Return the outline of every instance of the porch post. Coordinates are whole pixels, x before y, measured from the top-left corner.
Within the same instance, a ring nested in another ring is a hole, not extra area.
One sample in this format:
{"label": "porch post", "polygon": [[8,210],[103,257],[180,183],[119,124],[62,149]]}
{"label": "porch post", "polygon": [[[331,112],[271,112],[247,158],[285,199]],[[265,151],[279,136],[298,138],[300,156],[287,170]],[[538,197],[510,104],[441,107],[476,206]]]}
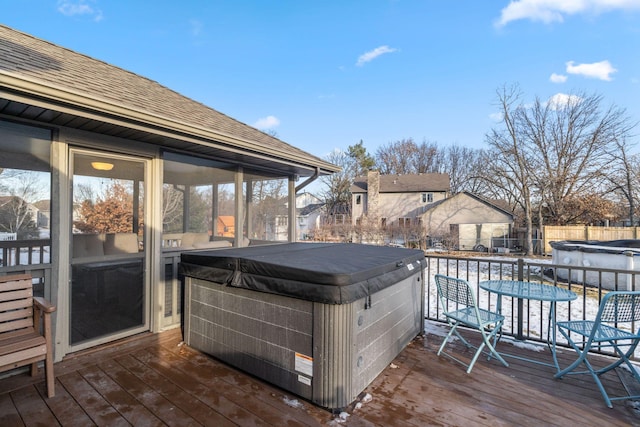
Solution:
{"label": "porch post", "polygon": [[243,222],[245,208],[243,201],[243,182],[244,180],[243,167],[239,165],[235,177],[235,218],[234,247],[240,247],[241,245],[243,234],[245,227],[244,220]]}
{"label": "porch post", "polygon": [[288,242],[295,242],[298,240],[297,231],[296,192],[295,184],[296,178],[294,175],[290,175],[288,181],[288,218]]}

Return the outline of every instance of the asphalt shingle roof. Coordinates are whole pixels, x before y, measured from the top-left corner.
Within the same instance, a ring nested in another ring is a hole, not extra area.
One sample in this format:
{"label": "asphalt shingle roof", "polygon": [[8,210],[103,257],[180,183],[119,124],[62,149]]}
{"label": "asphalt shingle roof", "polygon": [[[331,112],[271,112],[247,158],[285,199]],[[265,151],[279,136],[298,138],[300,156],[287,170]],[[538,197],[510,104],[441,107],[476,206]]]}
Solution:
{"label": "asphalt shingle roof", "polygon": [[[426,173],[424,174],[388,175],[380,175],[380,185],[379,192],[386,193],[429,192],[448,192],[450,189],[450,180],[448,174],[440,173]],[[351,188],[351,193],[358,193],[367,192],[368,185],[366,176],[355,177],[354,183]]]}
{"label": "asphalt shingle roof", "polygon": [[176,92],[154,81],[118,67],[10,28],[0,24],[0,100],[4,87],[3,80],[14,77],[58,90],[63,90],[83,98],[95,101],[97,105],[113,105],[136,112],[143,112],[154,116],[170,124],[184,124],[222,135],[230,135],[244,140],[258,152],[266,150],[277,153],[284,158],[308,159],[315,164],[329,165],[329,169],[338,170],[338,168],[306,152]]}

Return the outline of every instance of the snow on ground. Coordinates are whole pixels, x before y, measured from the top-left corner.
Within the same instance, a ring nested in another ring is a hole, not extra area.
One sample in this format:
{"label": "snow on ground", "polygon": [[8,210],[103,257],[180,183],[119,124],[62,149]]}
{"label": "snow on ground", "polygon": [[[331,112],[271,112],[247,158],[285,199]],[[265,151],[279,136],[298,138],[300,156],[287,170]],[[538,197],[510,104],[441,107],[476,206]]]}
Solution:
{"label": "snow on ground", "polygon": [[[475,284],[485,280],[494,279],[511,279],[518,273],[514,265],[519,258],[502,256],[490,257],[477,257],[471,258],[427,258],[428,267],[427,271],[431,276],[426,279],[427,288],[425,298],[425,305],[428,317],[432,319],[436,316],[435,311],[438,306],[438,320],[445,320],[441,313],[441,309],[433,276],[438,273],[461,278]],[[557,321],[570,320],[594,319],[598,313],[599,303],[593,292],[584,292],[582,286],[575,284],[572,288],[578,295],[578,299],[570,303],[566,302],[557,302],[556,307],[556,317]],[[547,335],[550,303],[546,302],[524,300],[523,304],[524,312],[524,334],[528,329],[530,337],[546,341]],[[509,297],[503,297],[502,313],[505,317],[505,323],[502,330],[511,335],[516,330],[517,300]],[[551,264],[551,258],[525,258],[525,277],[535,277],[535,281],[542,276],[545,264]],[[478,288],[477,295],[480,307],[495,311],[498,297]],[[546,347],[538,342],[517,341],[503,335],[502,342],[512,341],[513,345],[524,346],[536,351],[543,351]],[[428,333],[445,336],[448,330],[443,333],[429,326]],[[560,345],[566,344],[565,338],[558,334],[557,341]],[[640,348],[636,352],[636,357],[640,357]]]}

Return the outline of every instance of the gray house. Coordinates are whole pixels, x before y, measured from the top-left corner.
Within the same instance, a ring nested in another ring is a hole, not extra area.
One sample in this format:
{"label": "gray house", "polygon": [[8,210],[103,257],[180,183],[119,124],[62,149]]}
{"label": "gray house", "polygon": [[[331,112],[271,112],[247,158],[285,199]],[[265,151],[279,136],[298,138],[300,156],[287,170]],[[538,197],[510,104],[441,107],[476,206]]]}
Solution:
{"label": "gray house", "polygon": [[427,238],[432,241],[444,241],[449,245],[464,250],[484,250],[496,247],[507,247],[507,242],[514,219],[511,213],[480,197],[467,192],[450,195],[449,175],[437,173],[398,175],[381,175],[376,171],[370,171],[366,177],[357,177],[351,188],[352,198],[352,224],[377,227],[390,233],[398,234],[406,238]]}
{"label": "gray house", "polygon": [[352,199],[352,224],[357,224],[364,216],[370,221],[376,222],[383,227],[408,227],[414,225],[431,204],[449,197],[450,183],[448,174],[433,173],[398,175],[382,175],[377,171],[369,171],[367,177],[357,177],[351,187]]}
{"label": "gray house", "polygon": [[446,240],[448,244],[462,250],[472,250],[483,251],[491,249],[508,248],[508,243],[514,220],[513,214],[478,196],[468,192],[461,192],[432,204],[428,208],[420,217],[421,221],[425,226],[428,234],[431,238]]}
{"label": "gray house", "polygon": [[58,361],[66,354],[145,331],[155,332],[180,325],[181,298],[177,270],[181,251],[263,243],[268,219],[282,212],[271,212],[275,200],[288,200],[288,226],[278,234],[278,240],[296,240],[296,194],[317,177],[335,172],[337,167],[146,78],[82,54],[0,25],[0,197],[9,188],[29,202],[50,200],[49,233],[0,243],[0,275],[26,271],[34,277],[34,290],[58,306],[54,319],[55,357]]}

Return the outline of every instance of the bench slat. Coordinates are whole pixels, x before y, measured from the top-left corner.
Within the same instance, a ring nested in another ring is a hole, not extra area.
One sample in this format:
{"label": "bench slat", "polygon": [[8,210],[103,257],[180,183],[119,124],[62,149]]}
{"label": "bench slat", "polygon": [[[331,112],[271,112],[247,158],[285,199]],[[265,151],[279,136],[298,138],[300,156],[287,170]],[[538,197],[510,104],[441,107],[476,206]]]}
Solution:
{"label": "bench slat", "polygon": [[10,353],[22,351],[24,350],[41,346],[46,346],[46,341],[43,336],[39,335],[34,332],[20,336],[16,336],[6,339],[0,340],[0,359]]}
{"label": "bench slat", "polygon": [[32,363],[35,360],[44,360],[46,356],[47,350],[46,345],[31,348],[1,356],[0,357],[0,371],[21,366]]}
{"label": "bench slat", "polygon": [[29,318],[31,317],[31,321],[33,322],[33,306],[25,307],[4,312],[0,312],[0,322],[9,322]]}
{"label": "bench slat", "polygon": [[11,301],[4,302],[0,302],[0,312],[18,309],[21,308],[32,307],[32,298],[27,299],[23,299]]}
{"label": "bench slat", "polygon": [[21,300],[19,299],[27,300],[31,299],[33,295],[33,291],[31,288],[27,289],[22,287],[21,289],[17,289],[5,291],[5,290],[0,291],[0,302],[10,301],[15,300]]}

